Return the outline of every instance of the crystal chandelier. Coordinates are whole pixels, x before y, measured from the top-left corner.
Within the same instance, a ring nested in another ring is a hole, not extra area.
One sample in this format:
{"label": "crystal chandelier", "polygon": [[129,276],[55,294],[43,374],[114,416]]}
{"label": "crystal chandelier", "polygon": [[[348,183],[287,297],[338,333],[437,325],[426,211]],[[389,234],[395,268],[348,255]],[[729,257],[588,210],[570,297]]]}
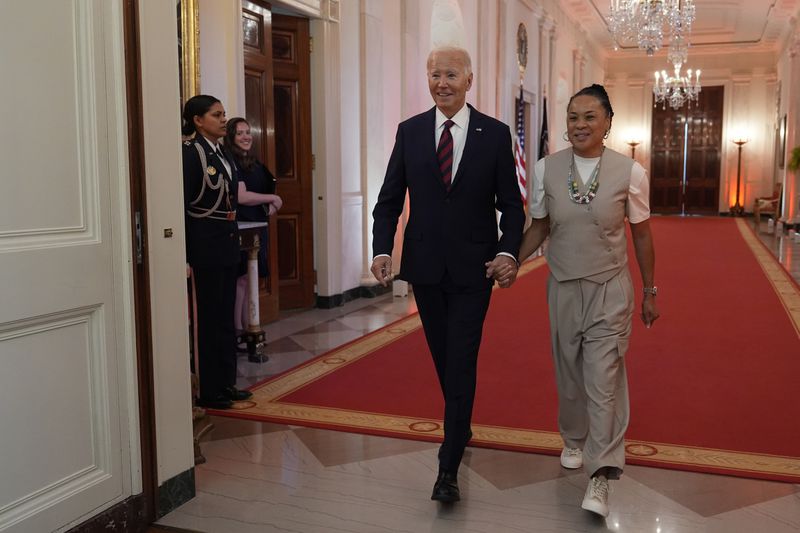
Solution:
{"label": "crystal chandelier", "polygon": [[653,88],[653,92],[655,97],[655,105],[660,104],[666,109],[667,102],[672,109],[678,109],[686,103],[691,107],[691,103],[697,101],[701,90],[700,79],[701,72],[699,69],[693,73],[692,69],[688,69],[685,77],[680,74],[680,64],[675,66],[674,76],[669,76],[665,70],[655,72],[655,83]]}
{"label": "crystal chandelier", "polygon": [[667,26],[667,33],[671,39],[679,38],[689,45],[685,38],[690,32],[695,16],[694,0],[611,0],[611,6],[608,24],[609,29],[615,42],[615,50],[622,41],[633,41],[637,43],[639,48],[644,49],[648,55],[652,55],[661,48],[664,38],[664,27]]}
{"label": "crystal chandelier", "polygon": [[670,63],[675,67],[679,68],[688,61],[689,41],[682,33],[673,35],[673,36],[670,42],[667,58]]}

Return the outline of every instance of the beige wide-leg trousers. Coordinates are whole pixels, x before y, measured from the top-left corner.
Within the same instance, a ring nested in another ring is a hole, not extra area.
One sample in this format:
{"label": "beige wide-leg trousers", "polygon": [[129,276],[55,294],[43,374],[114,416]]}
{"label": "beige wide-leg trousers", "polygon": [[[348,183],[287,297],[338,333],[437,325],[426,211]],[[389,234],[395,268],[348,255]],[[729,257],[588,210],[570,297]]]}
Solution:
{"label": "beige wide-leg trousers", "polygon": [[616,276],[604,283],[596,283],[582,279],[559,282],[551,275],[547,287],[551,332],[551,338],[559,400],[558,422],[561,435],[567,447],[582,449],[584,469],[590,476],[603,467],[608,467],[608,478],[619,479],[625,462],[624,436],[629,420],[629,404],[624,356],[627,350],[631,331],[634,302],[632,281],[628,269],[624,267]]}

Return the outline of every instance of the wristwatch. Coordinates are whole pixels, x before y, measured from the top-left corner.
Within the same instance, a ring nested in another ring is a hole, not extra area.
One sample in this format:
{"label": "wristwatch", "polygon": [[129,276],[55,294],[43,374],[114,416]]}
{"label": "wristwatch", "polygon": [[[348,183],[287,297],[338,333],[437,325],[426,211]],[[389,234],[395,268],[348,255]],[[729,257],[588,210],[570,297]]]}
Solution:
{"label": "wristwatch", "polygon": [[651,287],[644,287],[643,289],[643,293],[646,294],[651,294],[654,296],[658,295],[657,294],[657,288],[658,287],[655,286]]}

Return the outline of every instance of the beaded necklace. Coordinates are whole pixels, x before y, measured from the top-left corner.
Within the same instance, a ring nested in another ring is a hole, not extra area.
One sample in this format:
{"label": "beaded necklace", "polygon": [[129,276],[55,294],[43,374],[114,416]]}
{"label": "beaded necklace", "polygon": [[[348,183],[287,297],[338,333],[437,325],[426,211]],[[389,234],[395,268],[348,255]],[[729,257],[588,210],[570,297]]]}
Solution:
{"label": "beaded necklace", "polygon": [[574,178],[575,157],[573,152],[569,170],[568,181],[568,188],[570,199],[577,204],[587,204],[591,202],[596,195],[599,185],[598,177],[602,161],[602,157],[605,147],[602,148],[600,159],[592,172],[589,179],[587,192],[584,194],[580,194],[579,190]]}

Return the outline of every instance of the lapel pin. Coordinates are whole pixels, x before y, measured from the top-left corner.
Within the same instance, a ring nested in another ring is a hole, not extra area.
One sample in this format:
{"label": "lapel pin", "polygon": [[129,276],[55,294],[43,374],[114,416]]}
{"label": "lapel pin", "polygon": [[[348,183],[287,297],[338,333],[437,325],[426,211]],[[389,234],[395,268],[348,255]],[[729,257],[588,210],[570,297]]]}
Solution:
{"label": "lapel pin", "polygon": [[482,128],[476,128],[475,131],[480,132],[482,132]]}
{"label": "lapel pin", "polygon": [[211,176],[212,176],[216,175],[217,171],[214,166],[208,166],[207,171],[207,173]]}

